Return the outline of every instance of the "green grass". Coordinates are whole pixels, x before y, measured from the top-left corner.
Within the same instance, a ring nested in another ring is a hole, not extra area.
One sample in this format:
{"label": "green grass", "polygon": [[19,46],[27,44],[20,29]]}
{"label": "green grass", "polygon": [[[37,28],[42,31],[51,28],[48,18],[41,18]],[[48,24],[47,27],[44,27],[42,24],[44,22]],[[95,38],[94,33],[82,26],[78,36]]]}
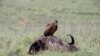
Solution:
{"label": "green grass", "polygon": [[29,47],[40,35],[42,35],[46,24],[53,21],[53,20],[57,19],[59,23],[58,22],[59,27],[58,31],[54,34],[63,40],[67,42],[70,42],[70,38],[67,38],[66,34],[71,34],[75,37],[76,45],[79,49],[79,51],[71,53],[72,52],[63,52],[63,53],[59,51],[47,51],[41,52],[35,55],[36,56],[100,56],[100,5],[99,0],[0,0],[0,56],[32,56],[28,54],[27,54]]}

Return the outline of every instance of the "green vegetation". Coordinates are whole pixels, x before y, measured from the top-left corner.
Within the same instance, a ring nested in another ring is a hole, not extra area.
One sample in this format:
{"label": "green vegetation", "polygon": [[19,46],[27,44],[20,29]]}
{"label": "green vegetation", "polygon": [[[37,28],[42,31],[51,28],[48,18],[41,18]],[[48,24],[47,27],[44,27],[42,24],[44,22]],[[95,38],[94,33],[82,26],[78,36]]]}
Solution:
{"label": "green vegetation", "polygon": [[39,36],[43,34],[43,30],[44,30],[46,24],[53,21],[53,20],[57,19],[59,23],[59,28],[57,32],[54,34],[63,40],[67,42],[70,42],[70,38],[69,38],[65,35],[69,34],[72,34],[75,38],[76,44],[75,44],[79,49],[79,51],[71,53],[72,52],[68,52],[52,51],[47,51],[41,52],[35,55],[36,56],[100,56],[100,1],[98,0],[0,0],[0,56],[32,56],[28,54],[27,54],[29,47]]}

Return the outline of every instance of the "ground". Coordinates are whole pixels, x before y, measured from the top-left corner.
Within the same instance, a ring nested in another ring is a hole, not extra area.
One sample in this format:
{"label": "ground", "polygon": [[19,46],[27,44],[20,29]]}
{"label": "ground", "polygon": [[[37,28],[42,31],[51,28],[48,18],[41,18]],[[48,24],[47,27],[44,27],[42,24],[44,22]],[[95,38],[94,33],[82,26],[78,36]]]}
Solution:
{"label": "ground", "polygon": [[32,55],[27,54],[29,47],[39,36],[43,34],[46,24],[51,22],[56,19],[58,20],[58,23],[59,27],[56,33],[54,34],[57,36],[67,43],[70,42],[70,38],[65,35],[69,34],[72,34],[75,38],[76,43],[75,44],[78,48],[79,46],[79,51],[71,53],[72,52],[67,52],[51,51],[47,51],[41,52],[35,55],[36,56],[100,56],[100,1],[98,0],[0,0],[0,56],[30,56]]}

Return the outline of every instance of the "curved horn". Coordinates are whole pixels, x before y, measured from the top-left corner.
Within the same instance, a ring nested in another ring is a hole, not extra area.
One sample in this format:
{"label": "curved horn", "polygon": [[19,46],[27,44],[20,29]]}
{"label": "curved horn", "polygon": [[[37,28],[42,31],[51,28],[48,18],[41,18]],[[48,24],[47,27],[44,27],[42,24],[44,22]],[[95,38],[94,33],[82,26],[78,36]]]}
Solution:
{"label": "curved horn", "polygon": [[72,41],[73,42],[67,44],[72,45],[75,43],[74,38],[72,35],[69,34],[66,36],[70,36]]}
{"label": "curved horn", "polygon": [[58,23],[58,20],[55,20],[55,23]]}

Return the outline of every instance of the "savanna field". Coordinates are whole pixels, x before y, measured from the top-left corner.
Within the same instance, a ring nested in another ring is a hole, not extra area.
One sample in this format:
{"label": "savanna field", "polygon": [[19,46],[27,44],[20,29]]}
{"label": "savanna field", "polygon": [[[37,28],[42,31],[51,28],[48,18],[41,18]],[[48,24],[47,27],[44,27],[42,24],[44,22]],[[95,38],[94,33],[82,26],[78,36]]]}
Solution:
{"label": "savanna field", "polygon": [[[0,0],[0,56],[100,56],[100,0]],[[41,34],[42,36],[46,25],[47,24],[55,20],[56,18],[58,21],[58,26],[59,26],[57,31],[54,35],[58,37],[63,40],[63,41],[67,43],[71,41],[69,37],[67,37],[67,34],[71,34],[74,36],[75,40],[75,44],[79,49],[79,50],[75,52],[71,52],[65,51],[67,52],[53,51],[49,51],[51,50],[46,51],[42,51],[35,55],[29,55],[28,52],[30,46]]]}

